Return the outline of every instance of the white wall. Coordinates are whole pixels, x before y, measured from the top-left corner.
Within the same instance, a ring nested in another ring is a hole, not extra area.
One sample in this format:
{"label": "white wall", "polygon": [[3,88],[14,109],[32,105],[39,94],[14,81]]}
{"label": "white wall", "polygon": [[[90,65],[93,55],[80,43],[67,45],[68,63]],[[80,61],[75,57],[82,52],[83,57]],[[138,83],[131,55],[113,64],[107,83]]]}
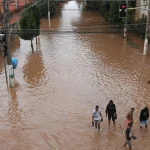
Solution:
{"label": "white wall", "polygon": [[[144,8],[148,9],[148,6],[144,6],[142,5],[147,5],[148,3],[148,1],[146,0],[141,0],[141,7],[144,9]],[[145,10],[141,10],[143,9],[140,10],[141,16],[142,18],[142,14],[147,16],[147,11]]]}
{"label": "white wall", "polygon": [[136,20],[142,18],[142,14],[143,15],[147,16],[147,11],[146,10],[142,10],[144,9],[148,9],[148,6],[143,6],[146,5],[147,5],[148,1],[149,0],[136,0],[136,7],[139,7],[144,8],[142,9],[138,8],[140,9],[136,9],[136,14],[135,18]]}

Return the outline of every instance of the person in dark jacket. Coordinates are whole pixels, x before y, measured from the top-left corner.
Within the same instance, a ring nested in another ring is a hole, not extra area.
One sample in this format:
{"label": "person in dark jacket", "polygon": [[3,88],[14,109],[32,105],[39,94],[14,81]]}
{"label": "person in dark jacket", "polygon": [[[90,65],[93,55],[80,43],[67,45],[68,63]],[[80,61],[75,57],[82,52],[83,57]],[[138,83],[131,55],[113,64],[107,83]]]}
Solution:
{"label": "person in dark jacket", "polygon": [[140,117],[140,125],[141,129],[143,125],[144,127],[144,124],[146,129],[148,125],[149,111],[148,107],[145,107],[145,108],[141,110]]}
{"label": "person in dark jacket", "polygon": [[116,109],[115,105],[111,99],[109,102],[109,103],[106,108],[106,118],[108,115],[108,123],[110,126],[110,121],[112,120],[115,127],[116,112]]}

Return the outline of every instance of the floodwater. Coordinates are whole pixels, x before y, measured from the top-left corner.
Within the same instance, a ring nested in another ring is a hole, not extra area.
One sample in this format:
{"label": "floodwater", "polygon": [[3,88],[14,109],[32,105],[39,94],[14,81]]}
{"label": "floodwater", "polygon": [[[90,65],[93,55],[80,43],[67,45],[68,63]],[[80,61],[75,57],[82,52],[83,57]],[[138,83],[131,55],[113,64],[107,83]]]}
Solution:
{"label": "floodwater", "polygon": [[[70,1],[70,2],[63,4],[61,9],[57,13],[51,20],[51,27],[48,26],[48,20],[42,19],[41,24],[42,32],[38,39],[38,47],[33,40],[35,52],[33,54],[31,51],[30,41],[25,41],[20,39],[16,36],[11,45],[13,57],[18,58],[19,62],[18,68],[15,70],[16,78],[16,87],[11,89],[6,88],[3,61],[0,57],[0,92],[1,96],[0,101],[0,149],[3,150],[124,150],[123,146],[124,142],[125,116],[132,106],[136,108],[134,116],[136,123],[134,124],[133,131],[138,139],[132,142],[135,150],[150,150],[150,130],[140,130],[139,125],[139,115],[140,111],[146,104],[150,109],[150,85],[146,83],[150,78],[150,56],[142,56],[143,41],[133,35],[128,37],[134,40],[127,41],[122,38],[122,34],[111,33],[95,34],[94,32],[102,30],[96,27],[107,24],[97,11],[84,11],[83,8],[85,4],[81,2]],[[115,131],[112,128],[113,126],[108,127],[107,120],[105,116],[105,110],[107,103],[111,98],[116,105],[118,117]],[[101,132],[91,127],[91,114],[97,103],[100,107],[104,120],[101,124]],[[84,31],[84,34],[78,34],[79,31]],[[87,34],[85,33],[91,30],[93,33]],[[50,33],[49,30],[54,31],[56,33]]]}

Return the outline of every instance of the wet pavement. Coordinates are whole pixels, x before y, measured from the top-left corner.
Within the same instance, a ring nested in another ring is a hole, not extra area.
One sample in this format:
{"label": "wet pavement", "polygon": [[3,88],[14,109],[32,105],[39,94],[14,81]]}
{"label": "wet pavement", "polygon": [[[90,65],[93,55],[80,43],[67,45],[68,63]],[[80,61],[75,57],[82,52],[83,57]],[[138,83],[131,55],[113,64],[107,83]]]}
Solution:
{"label": "wet pavement", "polygon": [[[78,34],[74,31],[99,31],[101,28],[88,29],[92,26],[98,26],[107,24],[98,12],[83,10],[84,3],[80,2],[71,1],[64,4],[60,10],[51,20],[51,27],[48,26],[48,20],[44,19],[41,20],[41,27],[43,31],[53,30],[57,33],[42,32],[38,39],[38,47],[33,40],[35,53],[32,53],[30,41],[21,40],[17,36],[11,46],[13,55],[20,61],[18,67],[15,71],[16,77],[16,87],[9,90],[6,85],[2,58],[0,58],[0,91],[1,95],[0,102],[0,150],[74,150],[78,149],[85,150],[123,150],[124,139],[125,119],[126,114],[132,106],[136,108],[135,115],[136,124],[134,124],[133,131],[137,136],[137,140],[132,142],[135,150],[149,150],[150,131],[145,129],[141,130],[139,127],[139,116],[140,110],[146,105],[150,108],[149,91],[150,85],[146,84],[150,77],[150,56],[142,57],[143,41],[132,35],[131,37],[133,42],[137,43],[138,47],[133,47],[131,43],[123,39],[121,34],[110,33],[100,34]],[[105,116],[105,107],[111,98],[116,105],[118,117],[117,121],[116,130],[111,129],[113,126],[108,127],[107,120]],[[100,107],[105,121],[101,125],[101,131],[98,131],[91,127],[91,114],[97,103]]]}

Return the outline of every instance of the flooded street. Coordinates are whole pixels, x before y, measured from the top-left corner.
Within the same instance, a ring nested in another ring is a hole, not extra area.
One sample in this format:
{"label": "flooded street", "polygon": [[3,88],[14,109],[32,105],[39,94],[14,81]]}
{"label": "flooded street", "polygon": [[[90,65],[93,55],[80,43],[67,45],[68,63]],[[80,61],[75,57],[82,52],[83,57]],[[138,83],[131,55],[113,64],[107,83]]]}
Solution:
{"label": "flooded street", "polygon": [[[51,27],[48,26],[48,19],[41,19],[41,28],[42,32],[38,39],[38,48],[33,40],[35,53],[32,53],[30,41],[25,41],[16,36],[13,43],[11,45],[13,57],[18,58],[19,63],[18,67],[15,71],[16,79],[16,87],[10,90],[7,89],[2,58],[0,58],[0,92],[1,96],[0,101],[0,149],[3,150],[124,150],[123,145],[125,141],[124,136],[125,122],[125,116],[131,107],[135,107],[135,117],[136,123],[134,124],[133,131],[137,137],[137,140],[133,141],[134,150],[150,150],[150,127],[146,130],[140,130],[139,125],[139,114],[141,109],[146,105],[150,108],[150,85],[146,83],[150,78],[150,55],[142,57],[143,41],[133,36],[133,42],[137,43],[137,47],[132,46],[131,42],[126,41],[122,38],[122,34],[110,33],[100,34],[86,34],[89,31],[99,31],[103,29],[96,27],[107,24],[98,12],[83,10],[84,3],[72,1],[63,4],[61,9],[57,13],[51,20]],[[105,115],[105,110],[106,106],[111,98],[116,105],[118,117],[115,131],[112,125],[109,129],[107,119]],[[100,106],[104,120],[101,124],[101,132],[91,127],[91,119],[93,110],[97,104]],[[51,34],[48,29],[57,31]],[[84,31],[84,34],[79,34],[75,31],[79,32]],[[89,28],[94,25],[96,28]]]}

